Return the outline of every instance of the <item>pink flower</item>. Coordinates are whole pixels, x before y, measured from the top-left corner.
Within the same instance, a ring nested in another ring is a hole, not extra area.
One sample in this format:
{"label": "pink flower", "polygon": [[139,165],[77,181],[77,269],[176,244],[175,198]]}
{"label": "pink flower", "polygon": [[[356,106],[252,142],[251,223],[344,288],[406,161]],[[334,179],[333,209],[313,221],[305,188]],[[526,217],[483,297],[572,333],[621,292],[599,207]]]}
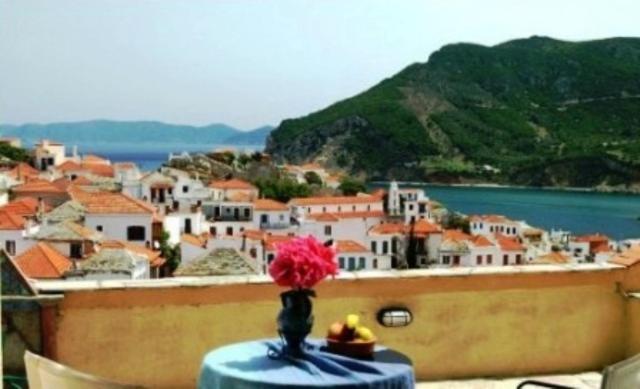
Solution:
{"label": "pink flower", "polygon": [[277,253],[276,257],[269,266],[269,273],[278,285],[298,289],[309,289],[325,278],[330,275],[336,275],[338,271],[338,267],[335,261],[335,250],[331,247],[325,246],[311,235],[307,237],[297,237],[288,242],[282,243],[277,245]]}

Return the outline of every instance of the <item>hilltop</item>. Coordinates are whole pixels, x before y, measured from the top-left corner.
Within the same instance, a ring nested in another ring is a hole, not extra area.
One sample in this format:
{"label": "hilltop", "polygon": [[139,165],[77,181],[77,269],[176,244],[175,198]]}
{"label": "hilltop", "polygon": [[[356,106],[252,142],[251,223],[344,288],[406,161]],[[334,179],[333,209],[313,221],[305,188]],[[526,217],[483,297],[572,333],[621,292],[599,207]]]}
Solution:
{"label": "hilltop", "polygon": [[46,124],[0,125],[0,135],[20,137],[25,143],[30,144],[42,138],[50,138],[70,144],[87,144],[92,142],[107,143],[122,143],[141,144],[153,142],[185,144],[189,143],[198,144],[259,145],[264,144],[265,139],[273,128],[267,125],[253,130],[245,131],[223,124],[212,124],[204,126],[177,125],[154,121],[127,121],[94,120],[90,121],[53,123]]}
{"label": "hilltop", "polygon": [[436,182],[495,182],[513,184],[553,186],[626,186],[640,183],[640,38],[614,38],[594,41],[570,42],[543,37],[532,37],[507,42],[490,47],[464,43],[448,45],[433,53],[425,63],[416,63],[362,93],[304,117],[284,120],[269,136],[266,150],[279,160],[299,163],[313,160],[373,179],[429,180]]}

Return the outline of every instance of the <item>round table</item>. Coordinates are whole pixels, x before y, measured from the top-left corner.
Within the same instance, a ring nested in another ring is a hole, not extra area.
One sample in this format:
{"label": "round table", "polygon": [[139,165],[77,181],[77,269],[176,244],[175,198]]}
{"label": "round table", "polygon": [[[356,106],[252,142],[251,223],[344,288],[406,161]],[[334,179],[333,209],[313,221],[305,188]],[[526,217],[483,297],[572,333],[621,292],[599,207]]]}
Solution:
{"label": "round table", "polygon": [[198,385],[199,389],[297,388],[320,387],[393,389],[414,388],[414,375],[411,361],[401,353],[382,347],[377,346],[372,359],[355,359],[331,353],[325,350],[326,341],[316,340],[307,340],[308,348],[302,357],[295,358],[278,354],[283,345],[279,339],[269,339],[233,344],[216,349],[208,353],[204,358]]}

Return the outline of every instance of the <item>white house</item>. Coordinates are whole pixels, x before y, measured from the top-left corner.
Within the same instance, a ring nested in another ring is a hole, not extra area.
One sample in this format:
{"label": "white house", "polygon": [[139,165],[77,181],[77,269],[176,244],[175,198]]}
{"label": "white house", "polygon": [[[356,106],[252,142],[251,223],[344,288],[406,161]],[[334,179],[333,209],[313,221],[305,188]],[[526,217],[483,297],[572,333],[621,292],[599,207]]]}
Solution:
{"label": "white house", "polygon": [[264,230],[273,229],[283,229],[291,227],[291,213],[289,208],[286,204],[270,199],[256,199],[253,203],[253,223],[255,228]]}
{"label": "white house", "polygon": [[381,199],[370,195],[362,195],[360,196],[327,196],[300,198],[294,198],[290,200],[288,204],[292,211],[292,216],[300,221],[306,217],[313,214],[336,213],[334,214],[353,212],[376,212],[382,215],[384,214],[384,207]]}
{"label": "white house", "polygon": [[379,264],[377,259],[374,259],[373,253],[360,243],[350,240],[337,240],[335,243],[336,253],[338,264],[340,269],[350,271],[379,269]]}
{"label": "white house", "polygon": [[234,178],[227,180],[215,180],[210,183],[208,187],[211,189],[211,199],[214,201],[246,201],[250,202],[258,198],[258,189],[250,183],[239,179]]}
{"label": "white house", "polygon": [[15,256],[21,254],[35,244],[35,242],[27,238],[28,235],[34,233],[38,230],[39,226],[33,223],[28,219],[24,217],[6,210],[0,210],[0,248],[4,249],[9,255]]}
{"label": "white house", "polygon": [[507,217],[500,215],[474,215],[469,218],[470,222],[470,231],[472,235],[482,235],[489,236],[498,233],[510,237],[516,237],[521,235],[521,223],[507,218]]}
{"label": "white house", "polygon": [[65,145],[61,143],[52,141],[47,139],[44,139],[35,145],[34,152],[34,159],[36,168],[41,171],[46,171],[49,167],[53,167],[61,164],[65,161],[66,157]]}
{"label": "white house", "polygon": [[122,193],[102,192],[86,192],[74,187],[70,192],[73,199],[82,205],[85,210],[85,226],[98,232],[111,239],[132,242],[151,247],[153,240],[153,226],[157,210],[150,204]]}

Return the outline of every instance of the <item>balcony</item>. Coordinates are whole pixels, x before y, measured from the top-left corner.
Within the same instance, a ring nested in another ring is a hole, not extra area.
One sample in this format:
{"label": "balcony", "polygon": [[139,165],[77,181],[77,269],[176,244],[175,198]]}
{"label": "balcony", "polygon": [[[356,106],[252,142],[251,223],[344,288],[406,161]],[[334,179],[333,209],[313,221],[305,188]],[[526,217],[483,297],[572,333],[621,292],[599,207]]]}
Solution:
{"label": "balcony", "polygon": [[[346,272],[334,280],[323,283],[316,289],[314,337],[322,337],[332,321],[356,311],[372,328],[382,343],[405,353],[413,360],[416,376],[425,388],[437,387],[432,381],[449,380],[472,380],[454,387],[489,387],[487,378],[509,381],[512,377],[557,375],[562,379],[580,379],[584,372],[600,371],[603,367],[640,352],[640,299],[630,291],[640,290],[640,265],[626,266],[585,264],[576,266],[548,265],[390,271]],[[280,308],[279,289],[265,276],[174,278],[145,281],[92,281],[36,282],[40,294],[62,296],[42,311],[42,338],[44,352],[53,359],[83,371],[115,380],[153,387],[194,387],[203,355],[212,348],[244,340],[276,336],[275,317]],[[376,316],[381,308],[399,305],[411,311],[414,320],[407,327],[387,328],[377,323]]]}

